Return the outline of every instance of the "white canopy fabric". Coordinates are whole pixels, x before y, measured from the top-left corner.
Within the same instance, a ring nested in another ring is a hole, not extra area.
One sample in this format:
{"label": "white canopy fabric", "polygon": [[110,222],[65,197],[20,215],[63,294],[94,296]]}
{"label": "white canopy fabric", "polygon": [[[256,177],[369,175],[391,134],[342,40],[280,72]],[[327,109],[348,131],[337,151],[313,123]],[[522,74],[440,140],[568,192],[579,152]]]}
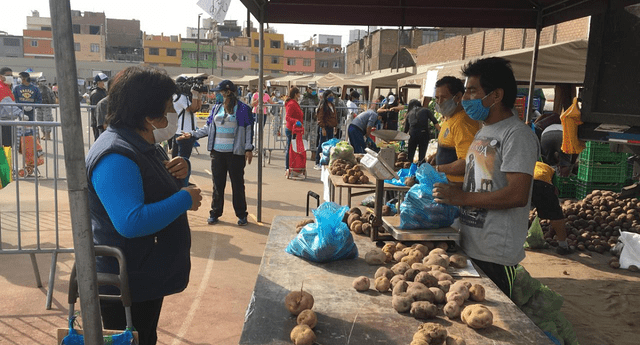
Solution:
{"label": "white canopy fabric", "polygon": [[290,87],[294,85],[293,81],[301,79],[305,79],[311,77],[310,75],[286,75],[286,76],[274,78],[275,79],[270,79],[269,82],[271,86],[280,86],[286,88],[288,91]]}
{"label": "white canopy fabric", "polygon": [[[398,80],[404,77],[413,75],[415,72],[415,68],[404,68],[400,70],[387,69],[379,72],[363,76],[354,80],[348,80],[348,82],[366,83],[369,89],[368,99],[372,99],[374,91],[379,88],[388,88],[390,89],[398,87]],[[353,85],[345,83],[345,87]]]}
{"label": "white canopy fabric", "polygon": [[[228,79],[232,82],[237,86],[246,86],[251,88],[256,87],[257,89],[259,82],[259,76],[255,75],[246,75],[240,78]],[[272,79],[272,77],[265,75],[263,80],[266,81]]]}
{"label": "white canopy fabric", "polygon": [[307,77],[298,79],[291,81],[291,85],[299,87],[307,87],[310,85],[317,85],[317,81],[321,78],[325,76],[323,75],[315,75]]}

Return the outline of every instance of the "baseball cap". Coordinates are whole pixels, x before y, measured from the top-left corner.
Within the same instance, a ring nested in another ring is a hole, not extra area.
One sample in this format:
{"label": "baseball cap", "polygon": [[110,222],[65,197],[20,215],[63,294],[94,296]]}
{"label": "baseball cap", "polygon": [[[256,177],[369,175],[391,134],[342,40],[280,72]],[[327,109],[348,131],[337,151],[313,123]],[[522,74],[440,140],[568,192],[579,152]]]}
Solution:
{"label": "baseball cap", "polygon": [[233,92],[235,92],[237,91],[237,87],[229,80],[223,80],[211,91],[218,91],[229,90]]}
{"label": "baseball cap", "polygon": [[391,95],[389,96],[388,97],[388,102],[386,103],[390,104],[393,104],[395,100],[395,96]]}
{"label": "baseball cap", "polygon": [[43,76],[42,76],[38,78],[38,82],[46,82],[46,78]]}
{"label": "baseball cap", "polygon": [[109,79],[107,75],[103,73],[98,73],[94,78],[94,82],[107,81]]}

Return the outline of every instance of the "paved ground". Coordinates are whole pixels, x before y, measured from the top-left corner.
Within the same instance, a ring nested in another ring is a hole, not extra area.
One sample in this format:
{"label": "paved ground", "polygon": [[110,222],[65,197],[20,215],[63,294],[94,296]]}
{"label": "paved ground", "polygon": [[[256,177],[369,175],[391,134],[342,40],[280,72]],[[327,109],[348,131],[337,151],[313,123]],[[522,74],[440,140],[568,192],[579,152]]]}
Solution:
{"label": "paved ground", "polygon": [[[197,211],[189,213],[192,235],[192,267],[190,284],[184,292],[166,298],[159,325],[159,344],[237,344],[241,334],[245,311],[252,293],[271,221],[275,215],[304,215],[307,191],[323,192],[318,170],[309,169],[310,177],[303,181],[285,180],[284,175],[284,153],[274,151],[270,161],[263,169],[263,203],[261,222],[257,222],[257,156],[247,169],[245,177],[250,216],[248,227],[238,227],[231,203],[231,186],[227,185],[224,215],[218,224],[211,226],[206,224],[211,198],[212,186],[209,155],[202,149],[192,157],[193,169],[192,181],[202,188],[204,197],[203,206]],[[0,257],[0,344],[55,344],[55,328],[66,326],[68,307],[66,300],[69,274],[73,261],[73,254],[58,255],[52,309],[45,310],[46,292],[51,258],[50,254],[36,254],[43,288],[37,288],[31,261],[28,254],[7,254]],[[17,226],[16,195],[20,196],[20,222],[22,230],[20,241],[23,248],[33,248],[38,244],[34,226],[38,221],[41,227],[40,248],[49,248],[55,245],[54,197],[52,182],[43,180],[36,199],[32,181],[19,181],[0,191],[0,218],[2,250],[15,249],[18,245]],[[72,242],[67,190],[59,192],[59,242],[61,247],[72,248]],[[36,218],[36,204],[40,212]],[[312,168],[312,162],[308,160],[308,167]]]}

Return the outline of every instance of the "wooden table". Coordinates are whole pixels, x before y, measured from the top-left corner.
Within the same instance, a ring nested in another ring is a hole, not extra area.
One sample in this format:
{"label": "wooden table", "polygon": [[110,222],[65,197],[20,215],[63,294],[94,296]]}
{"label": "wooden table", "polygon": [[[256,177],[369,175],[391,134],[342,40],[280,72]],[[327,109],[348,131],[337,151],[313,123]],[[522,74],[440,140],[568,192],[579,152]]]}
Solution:
{"label": "wooden table", "polygon": [[363,259],[365,254],[376,245],[367,238],[356,234],[354,238],[359,251],[359,258],[322,264],[309,262],[285,252],[286,245],[296,236],[295,224],[303,218],[276,216],[272,224],[254,291],[246,313],[240,344],[291,345],[290,332],[296,324],[296,317],[290,314],[284,305],[285,296],[291,291],[300,289],[304,283],[304,290],[314,295],[315,303],[313,309],[319,318],[315,331],[318,344],[409,344],[419,325],[425,322],[436,322],[445,326],[449,333],[465,338],[467,345],[482,344],[515,344],[548,345],[553,344],[536,325],[528,318],[486,277],[464,279],[474,283],[480,283],[485,287],[487,299],[483,304],[490,308],[494,315],[494,326],[481,330],[471,329],[457,320],[449,320],[443,316],[430,320],[416,320],[408,314],[399,314],[392,308],[390,292],[382,294],[372,290],[362,293],[355,291],[351,285],[354,278],[363,275],[372,277],[379,266],[369,266]]}
{"label": "wooden table", "polygon": [[[351,209],[352,205],[351,201],[352,197],[375,193],[376,185],[376,180],[364,167],[360,170],[369,178],[369,182],[365,184],[352,184],[344,182],[342,176],[329,174],[330,182],[330,199],[335,202],[336,188],[339,188],[338,203],[342,205],[342,190],[344,187],[347,191],[347,204]],[[384,183],[384,191],[398,191],[402,193],[405,193],[411,188],[406,186],[399,186],[387,183]],[[361,190],[357,192],[353,192],[352,189]]]}

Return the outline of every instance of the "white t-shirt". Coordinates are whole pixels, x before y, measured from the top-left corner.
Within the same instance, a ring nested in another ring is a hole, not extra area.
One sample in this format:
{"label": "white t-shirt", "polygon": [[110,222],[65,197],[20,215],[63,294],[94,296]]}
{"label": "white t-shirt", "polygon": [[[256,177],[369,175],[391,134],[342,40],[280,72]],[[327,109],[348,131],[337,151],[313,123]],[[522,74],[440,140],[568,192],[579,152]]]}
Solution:
{"label": "white t-shirt", "polygon": [[[191,112],[187,109],[191,104],[188,99],[186,95],[180,95],[179,99],[173,103],[175,111],[178,115],[178,128],[175,134],[181,134],[184,132],[190,132],[195,130],[195,126],[192,122],[192,118],[196,119]],[[184,108],[185,112],[182,117],[180,115]],[[183,124],[183,117],[184,115],[184,127]]]}
{"label": "white t-shirt", "polygon": [[358,106],[353,102],[350,100],[348,101],[347,101],[346,105],[348,109],[349,114],[353,115],[352,116],[352,118],[356,115],[358,114],[359,110]]}

